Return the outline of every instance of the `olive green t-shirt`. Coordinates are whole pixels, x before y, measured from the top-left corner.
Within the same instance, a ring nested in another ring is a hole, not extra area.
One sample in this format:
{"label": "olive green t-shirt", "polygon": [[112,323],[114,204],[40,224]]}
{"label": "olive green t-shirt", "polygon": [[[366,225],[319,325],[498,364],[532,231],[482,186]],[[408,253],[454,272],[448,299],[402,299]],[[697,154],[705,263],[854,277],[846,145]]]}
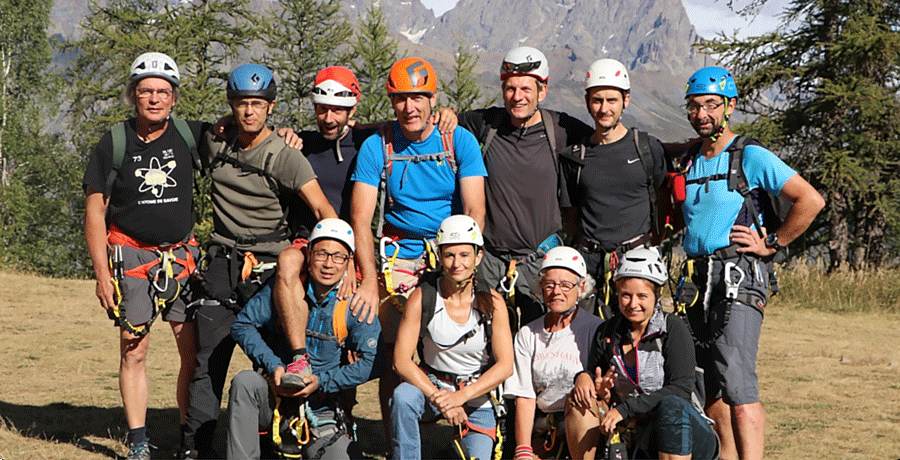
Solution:
{"label": "olive green t-shirt", "polygon": [[[300,151],[286,146],[283,139],[273,132],[258,145],[249,149],[240,149],[233,140],[217,136],[208,131],[205,135],[207,148],[205,154],[212,166],[211,177],[211,195],[215,228],[211,236],[212,241],[229,247],[233,245],[236,238],[259,237],[278,230],[284,213],[279,197],[272,189],[271,180],[275,181],[282,193],[299,193],[301,187],[311,180],[315,180],[316,176],[308,161]],[[276,255],[291,242],[287,237],[280,241],[262,242],[238,245],[238,250],[265,254]],[[255,172],[244,170],[233,164],[215,159],[221,154],[270,174],[270,179]]]}

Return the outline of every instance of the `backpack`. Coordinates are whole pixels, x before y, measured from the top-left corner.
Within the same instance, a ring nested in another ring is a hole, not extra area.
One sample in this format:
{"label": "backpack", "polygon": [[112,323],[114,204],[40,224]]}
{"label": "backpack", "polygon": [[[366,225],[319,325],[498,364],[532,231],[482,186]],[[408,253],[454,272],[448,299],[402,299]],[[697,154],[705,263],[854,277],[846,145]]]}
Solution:
{"label": "backpack", "polygon": [[380,179],[379,189],[380,199],[378,213],[377,228],[375,234],[378,239],[383,235],[384,218],[392,203],[387,182],[391,174],[394,160],[411,162],[416,163],[424,161],[435,161],[439,163],[445,160],[455,175],[458,173],[458,167],[455,150],[453,146],[453,133],[440,133],[443,147],[443,152],[419,155],[396,155],[393,148],[393,123],[383,123],[379,131],[382,140],[383,160],[383,166]]}
{"label": "backpack", "polygon": [[[686,181],[684,185],[695,184],[706,184],[710,181],[717,180],[727,180],[729,191],[737,191],[745,198],[734,224],[744,225],[749,227],[751,223],[755,225],[761,238],[762,234],[761,227],[766,227],[770,231],[777,230],[783,223],[793,203],[784,197],[772,194],[760,188],[749,190],[742,163],[744,150],[747,145],[763,146],[758,141],[744,136],[737,136],[726,151],[729,155],[729,172],[725,174],[717,174],[702,178]],[[691,148],[681,160],[682,170],[686,171],[689,167],[688,161],[696,157],[701,152],[698,145]],[[773,258],[777,262],[781,262],[787,258],[787,248],[780,247]],[[763,217],[760,221],[760,212]]]}
{"label": "backpack", "polygon": [[[112,169],[107,178],[106,186],[104,194],[104,198],[108,197],[112,187],[120,171],[121,166],[123,162],[126,148],[126,120],[113,126],[111,130],[112,139],[113,155]],[[186,121],[183,119],[171,116],[170,119],[189,150],[195,168],[204,174],[204,170],[201,165],[196,141],[190,128]]]}
{"label": "backpack", "polygon": [[[650,201],[652,229],[656,235],[660,235],[658,215],[656,189],[654,184],[653,177],[656,165],[650,146],[649,134],[636,128],[631,128],[635,146],[646,175],[646,187]],[[575,144],[560,153],[560,157],[568,160],[573,164],[567,171],[567,177],[575,187],[580,182],[581,172],[585,164],[584,158],[586,147],[586,138],[580,143]]]}

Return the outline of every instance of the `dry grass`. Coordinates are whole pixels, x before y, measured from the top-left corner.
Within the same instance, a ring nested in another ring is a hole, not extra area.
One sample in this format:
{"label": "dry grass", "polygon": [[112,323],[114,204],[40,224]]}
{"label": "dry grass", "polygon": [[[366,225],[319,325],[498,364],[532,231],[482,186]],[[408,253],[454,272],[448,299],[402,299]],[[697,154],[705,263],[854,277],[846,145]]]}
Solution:
{"label": "dry grass", "polygon": [[[897,304],[900,275],[889,272],[872,276],[846,275],[850,286],[836,287],[814,274],[795,270],[782,276],[785,293],[775,299],[767,311],[759,361],[762,397],[768,414],[767,435],[767,459],[833,458],[852,459],[900,458],[900,349],[900,308]],[[91,281],[55,280],[0,271],[0,338],[6,350],[0,357],[0,459],[102,459],[124,454],[125,425],[117,385],[117,333],[96,303]],[[167,458],[179,439],[173,389],[178,358],[168,328],[161,322],[154,327],[149,362],[151,382],[148,424],[159,458]],[[387,447],[378,418],[376,386],[372,382],[359,389],[360,436],[365,452],[378,453]],[[250,366],[238,349],[231,371]],[[443,439],[441,427],[433,428],[424,439]]]}

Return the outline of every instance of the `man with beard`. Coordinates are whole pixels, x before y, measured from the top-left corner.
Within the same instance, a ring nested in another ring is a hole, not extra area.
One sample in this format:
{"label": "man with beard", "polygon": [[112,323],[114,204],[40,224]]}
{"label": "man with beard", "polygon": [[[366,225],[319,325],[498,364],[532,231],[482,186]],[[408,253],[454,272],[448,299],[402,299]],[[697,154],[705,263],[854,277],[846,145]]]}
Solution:
{"label": "man with beard", "polygon": [[[708,67],[695,72],[689,79],[685,96],[689,121],[703,142],[689,151],[680,163],[686,182],[685,199],[681,206],[686,226],[683,246],[694,273],[692,282],[699,288],[698,303],[687,305],[686,313],[697,342],[697,361],[706,373],[706,412],[715,422],[715,428],[722,442],[721,458],[763,459],[765,414],[759,398],[756,362],[763,312],[767,301],[769,282],[765,261],[804,232],[824,205],[824,200],[814,188],[773,153],[758,145],[750,145],[730,130],[728,122],[734,111],[738,95],[734,79],[728,71],[719,67]],[[785,198],[793,204],[779,227],[767,229],[760,224],[760,206],[752,196],[757,189]],[[732,165],[733,145],[741,146],[742,161]],[[742,169],[742,180],[733,182],[733,174]]]}

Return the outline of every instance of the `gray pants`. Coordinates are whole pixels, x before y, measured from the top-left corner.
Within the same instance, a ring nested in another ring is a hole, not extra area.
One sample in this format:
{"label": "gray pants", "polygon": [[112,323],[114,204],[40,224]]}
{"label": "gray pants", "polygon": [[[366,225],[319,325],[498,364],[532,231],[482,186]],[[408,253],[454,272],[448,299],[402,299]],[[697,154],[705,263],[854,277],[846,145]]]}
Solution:
{"label": "gray pants", "polygon": [[[227,459],[261,459],[260,428],[271,431],[273,418],[272,399],[268,383],[262,376],[252,370],[243,370],[236,375],[232,381],[228,408],[229,412],[229,424],[227,446]],[[333,439],[334,425],[325,425],[320,429],[310,428],[311,442],[303,448],[304,458],[315,458],[320,448],[325,447],[320,459],[342,459],[361,458],[362,454],[356,443],[346,435],[341,435],[329,445],[325,446]]]}
{"label": "gray pants", "polygon": [[[543,259],[539,257],[526,264],[518,264],[516,268],[518,275],[515,284],[515,303],[519,310],[518,324],[510,324],[516,331],[521,326],[539,317],[546,312],[542,302],[541,292],[531,293]],[[508,267],[508,262],[504,259],[509,255],[496,255],[486,250],[476,273],[479,286],[485,286],[498,291],[505,299],[508,294],[500,288],[500,282],[506,274]],[[516,319],[511,317],[511,323]]]}

